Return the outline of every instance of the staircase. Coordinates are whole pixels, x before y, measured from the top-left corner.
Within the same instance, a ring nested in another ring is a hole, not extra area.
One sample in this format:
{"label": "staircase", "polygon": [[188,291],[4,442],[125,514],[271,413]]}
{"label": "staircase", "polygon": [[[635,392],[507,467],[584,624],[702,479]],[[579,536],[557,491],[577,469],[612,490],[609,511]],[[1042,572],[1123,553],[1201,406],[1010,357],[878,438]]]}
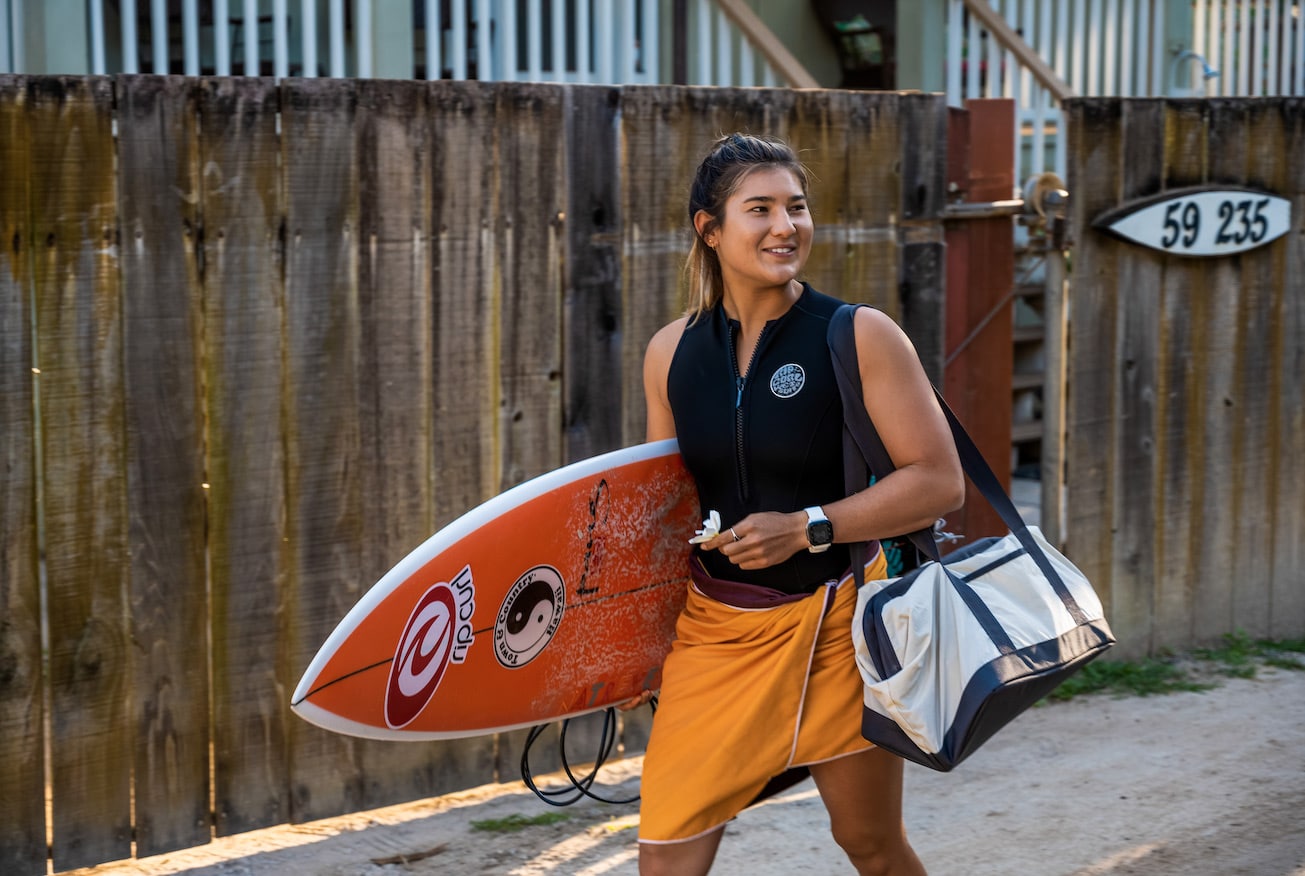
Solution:
{"label": "staircase", "polygon": [[1074,96],[1129,97],[1239,97],[1288,95],[1305,96],[1305,0],[1195,0],[1178,4],[1164,0],[1059,0],[1055,3],[1030,0],[948,0],[945,86],[949,104],[959,107],[972,98],[1010,98],[1016,100],[1016,181],[1021,181],[1051,169],[1064,179],[1066,159],[1061,101]]}

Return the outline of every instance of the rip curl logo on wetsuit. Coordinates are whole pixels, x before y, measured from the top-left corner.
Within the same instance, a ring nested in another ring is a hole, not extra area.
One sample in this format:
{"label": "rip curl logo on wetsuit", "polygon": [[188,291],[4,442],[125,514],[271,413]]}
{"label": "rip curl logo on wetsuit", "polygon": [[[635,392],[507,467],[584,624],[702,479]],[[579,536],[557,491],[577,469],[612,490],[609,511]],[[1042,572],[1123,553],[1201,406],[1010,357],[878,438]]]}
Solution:
{"label": "rip curl logo on wetsuit", "polygon": [[777,397],[783,399],[791,398],[799,393],[805,384],[805,373],[800,365],[791,363],[782,366],[774,372],[770,381],[770,390]]}
{"label": "rip curl logo on wetsuit", "polygon": [[505,597],[497,617],[494,633],[495,654],[501,665],[507,668],[519,668],[534,659],[552,639],[560,623],[565,606],[565,586],[559,571],[549,565],[539,565],[522,574]]}
{"label": "rip curl logo on wetsuit", "polygon": [[450,663],[463,663],[474,637],[471,621],[475,611],[474,590],[470,567],[466,566],[451,582],[440,582],[429,588],[418,601],[412,612],[402,635],[392,663],[386,689],[385,714],[387,725],[393,729],[399,729],[412,722],[430,702]]}

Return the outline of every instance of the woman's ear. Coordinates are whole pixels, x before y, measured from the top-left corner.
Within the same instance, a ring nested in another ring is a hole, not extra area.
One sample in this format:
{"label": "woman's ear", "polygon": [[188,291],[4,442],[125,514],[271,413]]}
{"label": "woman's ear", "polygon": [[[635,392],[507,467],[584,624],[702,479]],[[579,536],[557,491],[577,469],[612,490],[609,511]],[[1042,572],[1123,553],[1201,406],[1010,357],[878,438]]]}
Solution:
{"label": "woman's ear", "polygon": [[695,228],[700,238],[709,246],[714,248],[714,240],[715,222],[713,217],[705,210],[699,210],[694,217],[694,222]]}

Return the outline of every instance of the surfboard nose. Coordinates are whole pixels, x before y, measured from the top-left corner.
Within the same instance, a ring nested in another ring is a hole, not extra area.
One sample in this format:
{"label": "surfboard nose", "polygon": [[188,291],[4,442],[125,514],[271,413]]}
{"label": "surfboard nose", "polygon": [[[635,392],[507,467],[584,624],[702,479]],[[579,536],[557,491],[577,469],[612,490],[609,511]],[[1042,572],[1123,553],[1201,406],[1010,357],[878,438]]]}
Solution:
{"label": "surfboard nose", "polygon": [[313,689],[313,685],[317,677],[318,673],[314,671],[314,667],[310,665],[301,678],[292,695],[290,703],[291,709],[297,713],[300,713],[300,706],[307,700],[309,695]]}

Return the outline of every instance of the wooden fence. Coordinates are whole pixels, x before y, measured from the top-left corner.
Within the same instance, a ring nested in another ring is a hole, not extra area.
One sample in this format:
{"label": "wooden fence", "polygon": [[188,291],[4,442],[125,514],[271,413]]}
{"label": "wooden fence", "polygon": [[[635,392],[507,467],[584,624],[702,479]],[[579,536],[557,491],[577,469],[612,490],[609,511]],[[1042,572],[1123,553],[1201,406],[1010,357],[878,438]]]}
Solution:
{"label": "wooden fence", "polygon": [[[1133,655],[1212,642],[1237,630],[1256,637],[1305,637],[1305,161],[1305,100],[1298,98],[1166,101],[1099,99],[1069,101],[1070,167],[1074,235],[1068,374],[1066,497],[1068,549],[1105,598],[1122,653]],[[1243,185],[1288,198],[1292,205],[1292,226],[1286,235],[1253,251],[1217,258],[1181,258],[1126,243],[1090,226],[1103,211],[1143,196],[1198,184]]]}
{"label": "wooden fence", "polygon": [[[688,178],[706,144],[718,133],[742,128],[788,136],[812,167],[817,234],[809,277],[818,288],[881,305],[906,323],[936,380],[941,378],[941,239],[946,117],[941,97],[891,94],[318,80],[0,77],[0,847],[0,872],[17,876],[59,870],[202,844],[216,836],[432,795],[514,776],[522,733],[423,745],[368,742],[322,732],[288,713],[287,698],[313,652],[367,586],[436,527],[505,488],[569,461],[643,439],[640,363],[646,338],[678,312]],[[633,716],[624,725],[626,750],[642,748],[648,721]]]}

